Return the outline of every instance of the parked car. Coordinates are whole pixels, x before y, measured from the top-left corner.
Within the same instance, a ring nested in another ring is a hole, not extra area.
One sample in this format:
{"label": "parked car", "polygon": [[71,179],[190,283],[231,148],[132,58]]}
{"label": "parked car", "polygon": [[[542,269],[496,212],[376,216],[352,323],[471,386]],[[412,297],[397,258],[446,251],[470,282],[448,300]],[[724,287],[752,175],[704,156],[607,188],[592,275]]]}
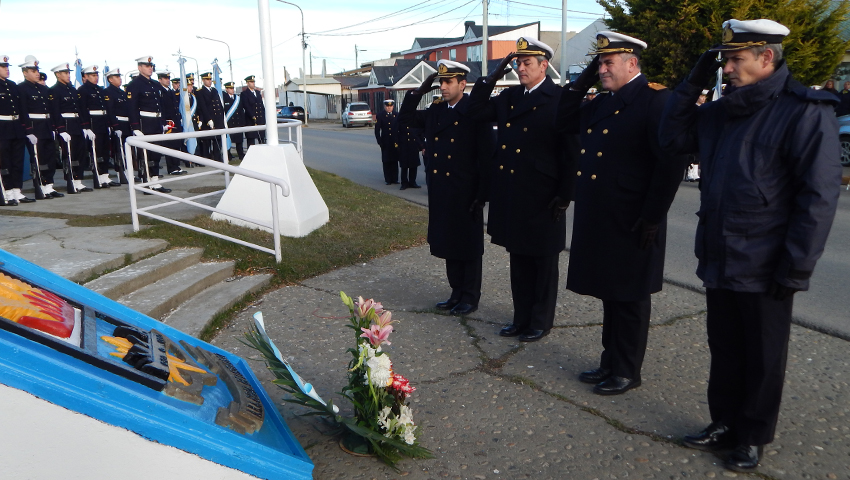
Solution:
{"label": "parked car", "polygon": [[363,102],[352,102],[346,106],[346,108],[341,116],[342,127],[349,128],[354,125],[365,125],[370,128],[373,124],[372,113],[368,104]]}
{"label": "parked car", "polygon": [[838,117],[841,152],[841,156],[840,158],[842,166],[850,167],[850,115],[847,115]]}
{"label": "parked car", "polygon": [[277,112],[277,116],[278,120],[285,119],[291,119],[298,120],[303,122],[305,118],[305,112],[303,107],[299,106],[284,106],[278,105],[276,108]]}

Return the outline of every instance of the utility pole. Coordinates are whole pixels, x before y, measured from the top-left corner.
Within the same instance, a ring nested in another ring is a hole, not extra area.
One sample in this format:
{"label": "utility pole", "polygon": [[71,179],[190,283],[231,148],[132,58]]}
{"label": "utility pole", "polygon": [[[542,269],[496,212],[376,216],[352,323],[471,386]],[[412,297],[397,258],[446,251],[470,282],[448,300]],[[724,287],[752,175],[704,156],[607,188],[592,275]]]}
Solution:
{"label": "utility pole", "polygon": [[483,21],[482,44],[482,76],[487,76],[488,48],[488,0],[482,0],[483,8]]}
{"label": "utility pole", "polygon": [[307,89],[306,85],[307,81],[306,68],[306,62],[305,58],[307,46],[304,25],[304,16],[303,11],[297,4],[282,0],[278,0],[277,1],[294,6],[299,9],[300,13],[301,13],[302,23],[301,35],[302,39],[302,88],[305,112],[304,125],[308,126],[307,105]]}
{"label": "utility pole", "polygon": [[568,75],[567,54],[566,46],[567,18],[567,0],[563,0],[562,5],[562,28],[560,38],[560,79],[560,84],[561,86],[565,85]]}

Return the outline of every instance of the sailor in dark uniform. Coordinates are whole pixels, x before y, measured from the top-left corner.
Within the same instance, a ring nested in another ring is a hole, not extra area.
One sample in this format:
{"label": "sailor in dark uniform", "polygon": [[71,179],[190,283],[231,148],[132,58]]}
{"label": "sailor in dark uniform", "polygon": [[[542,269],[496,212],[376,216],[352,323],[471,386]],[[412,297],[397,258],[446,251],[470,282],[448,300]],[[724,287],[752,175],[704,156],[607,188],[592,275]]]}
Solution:
{"label": "sailor in dark uniform", "polygon": [[400,141],[399,162],[401,173],[401,190],[412,188],[416,189],[422,187],[416,183],[418,166],[420,165],[420,154],[424,152],[425,146],[425,142],[421,128],[412,128],[408,126],[399,125],[400,131]]}
{"label": "sailor in dark uniform", "polygon": [[384,111],[377,113],[374,131],[377,142],[381,149],[381,158],[383,169],[383,174],[386,185],[399,184],[399,174],[400,132],[398,124],[398,116],[394,110],[395,101],[390,99],[383,102],[384,107]]}
{"label": "sailor in dark uniform", "polygon": [[99,73],[96,64],[83,69],[83,84],[79,87],[81,111],[81,122],[84,128],[84,133],[87,137],[87,150],[92,153],[92,161],[90,165],[92,171],[94,188],[108,188],[112,186],[120,186],[120,183],[111,180],[108,173],[110,148],[109,135],[110,122],[107,114],[106,95],[104,89],[98,85],[99,79]]}
{"label": "sailor in dark uniform", "polygon": [[[429,159],[427,172],[429,211],[428,240],[432,255],[445,259],[447,276],[452,292],[448,299],[435,305],[438,309],[448,310],[455,315],[465,315],[477,310],[481,294],[483,242],[483,208],[488,196],[488,169],[493,152],[495,140],[491,124],[474,120],[468,116],[469,98],[464,92],[469,68],[461,63],[440,59],[437,72],[428,77],[418,89],[408,92],[402,104],[399,120],[403,130],[408,128],[423,129],[427,142],[425,154]],[[433,89],[432,82],[438,77],[444,102],[430,105],[426,110],[416,110],[422,98]]]}
{"label": "sailor in dark uniform", "polygon": [[113,163],[113,169],[117,172],[121,184],[128,183],[126,177],[126,158],[124,158],[124,143],[127,137],[132,134],[129,118],[129,105],[125,91],[121,88],[122,80],[120,69],[116,68],[106,72],[108,85],[105,89],[105,95],[107,110],[112,130],[111,145],[111,156]]}
{"label": "sailor in dark uniform", "polygon": [[83,171],[88,155],[80,115],[81,110],[80,93],[75,90],[70,81],[70,65],[65,62],[51,69],[55,76],[57,81],[50,89],[53,100],[53,107],[52,116],[54,127],[60,138],[60,147],[62,151],[67,193],[72,194],[83,192],[91,192],[93,189],[82,184]]}
{"label": "sailor in dark uniform", "polygon": [[55,174],[57,157],[56,153],[57,147],[55,142],[51,117],[51,97],[49,89],[41,83],[41,73],[38,66],[38,60],[29,54],[20,66],[25,79],[19,86],[23,114],[22,119],[29,140],[28,145],[31,161],[37,160],[37,164],[33,164],[33,170],[36,174],[33,178],[36,199],[64,198],[64,194],[55,191],[53,187],[53,179]]}
{"label": "sailor in dark uniform", "polygon": [[[196,94],[198,101],[198,109],[201,122],[201,130],[208,131],[214,129],[225,129],[224,115],[224,111],[219,93],[212,85],[212,73],[207,72],[201,75],[203,86],[199,88]],[[209,155],[206,157],[217,161],[222,161],[221,150],[221,139],[219,135],[215,137],[207,137],[202,140],[206,146],[201,150]]]}
{"label": "sailor in dark uniform", "polygon": [[[129,107],[130,123],[134,135],[139,136],[161,134],[165,131],[162,117],[161,96],[161,86],[151,78],[154,68],[151,55],[136,59],[139,75],[133,78],[127,87],[127,95]],[[159,179],[160,160],[161,155],[155,152],[138,149],[135,155],[140,166],[140,177],[146,182],[154,182],[147,188],[165,193],[172,191],[156,183]],[[147,169],[143,163],[147,157]]]}
{"label": "sailor in dark uniform", "polygon": [[18,203],[28,203],[34,201],[22,195],[24,151],[27,140],[21,117],[22,111],[20,97],[17,84],[9,79],[9,57],[5,55],[0,55],[0,178],[2,182],[0,189],[0,205],[18,205]]}
{"label": "sailor in dark uniform", "polygon": [[[500,335],[510,337],[518,336],[520,341],[534,342],[548,334],[553,325],[558,288],[558,257],[565,247],[566,223],[563,214],[570,202],[575,174],[574,162],[577,146],[576,138],[557,134],[554,123],[557,105],[562,91],[546,74],[553,51],[548,45],[533,39],[520,38],[517,42],[517,51],[503,59],[490,76],[478,79],[470,94],[470,113],[483,121],[497,122],[498,132],[495,161],[491,170],[488,228],[493,243],[504,247],[510,254],[510,275],[514,308],[513,323],[500,330]],[[509,64],[516,57],[520,85],[507,88],[491,99],[496,82],[503,77]]]}
{"label": "sailor in dark uniform", "polygon": [[[241,103],[245,113],[246,126],[266,125],[265,109],[261,92],[255,88],[255,75],[250,75],[244,79],[248,87],[240,95]],[[247,145],[250,148],[258,138],[260,144],[265,143],[265,131],[257,132],[246,132]]]}
{"label": "sailor in dark uniform", "polygon": [[[234,82],[228,82],[224,84],[225,90],[223,97],[224,102],[223,105],[225,112],[226,121],[228,128],[236,128],[245,126],[245,118],[244,111],[241,106],[241,97],[234,95]],[[233,133],[229,135],[236,150],[238,159],[241,160],[244,158],[243,137],[243,133]]]}
{"label": "sailor in dark uniform", "polygon": [[[160,85],[162,98],[161,101],[162,113],[162,117],[165,123],[165,133],[178,133],[182,132],[182,124],[180,119],[179,98],[179,91],[175,92],[171,87],[171,75],[169,71],[157,72],[157,77]],[[166,156],[166,169],[170,175],[181,175],[187,173],[180,168],[180,160],[170,156]],[[180,152],[183,144],[183,140],[172,140],[160,143],[164,146]]]}
{"label": "sailor in dark uniform", "polygon": [[[595,384],[593,392],[602,395],[620,394],[641,384],[641,368],[645,353],[650,317],[650,295],[662,289],[666,233],[666,216],[684,173],[687,158],[669,155],[661,150],[658,140],[658,127],[665,101],[670,93],[664,86],[648,82],[640,70],[640,57],[647,43],[616,32],[601,31],[596,36],[598,49],[590,54],[597,55],[577,80],[562,94],[557,123],[561,132],[568,134],[580,133],[582,150],[576,175],[574,228],[571,245],[567,288],[579,294],[593,296],[603,301],[602,353],[598,368],[580,373],[580,381]],[[601,76],[602,88],[608,92],[583,105],[583,97]]]}

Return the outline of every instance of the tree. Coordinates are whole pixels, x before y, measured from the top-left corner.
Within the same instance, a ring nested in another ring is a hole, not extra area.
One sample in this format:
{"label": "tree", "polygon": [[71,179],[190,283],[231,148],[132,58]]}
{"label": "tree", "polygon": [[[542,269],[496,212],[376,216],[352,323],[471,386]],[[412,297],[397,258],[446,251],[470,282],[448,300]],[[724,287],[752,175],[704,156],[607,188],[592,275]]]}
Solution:
{"label": "tree", "polygon": [[712,46],[720,43],[722,22],[733,17],[742,20],[765,18],[775,20],[789,28],[790,33],[783,43],[786,61],[795,78],[805,85],[822,83],[836,70],[845,52],[850,46],[850,41],[839,38],[840,24],[850,12],[850,0],[833,1],[829,0],[742,0],[735,2],[719,0],[687,0],[672,2],[661,0],[597,0],[610,16],[606,23],[612,30],[644,40],[650,45],[641,58],[642,69],[650,80],[672,87],[681,82],[687,75],[700,55]]}

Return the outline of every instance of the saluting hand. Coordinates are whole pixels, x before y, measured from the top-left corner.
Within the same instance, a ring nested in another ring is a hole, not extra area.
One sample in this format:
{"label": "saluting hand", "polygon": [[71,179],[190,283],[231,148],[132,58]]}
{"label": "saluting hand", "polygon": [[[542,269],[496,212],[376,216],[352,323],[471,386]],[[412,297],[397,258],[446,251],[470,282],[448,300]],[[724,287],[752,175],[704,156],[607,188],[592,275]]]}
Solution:
{"label": "saluting hand", "polygon": [[700,88],[704,87],[716,74],[717,70],[722,67],[723,63],[717,60],[717,52],[707,51],[701,55],[696,64],[688,76],[687,81],[691,84]]}
{"label": "saluting hand", "polygon": [[633,232],[641,228],[639,243],[639,248],[642,250],[646,250],[654,243],[656,243],[657,235],[659,228],[659,224],[652,224],[648,222],[641,217],[637,221],[631,230]]}
{"label": "saluting hand", "polygon": [[420,95],[425,95],[436,87],[432,86],[434,80],[437,78],[438,74],[436,71],[426,78],[420,86],[413,92]]}
{"label": "saluting hand", "polygon": [[491,74],[486,77],[486,83],[490,84],[494,84],[504,77],[504,76],[513,69],[509,65],[513,60],[516,56],[516,52],[512,52],[504,58],[501,61]]}
{"label": "saluting hand", "polygon": [[581,92],[586,92],[599,81],[599,70],[600,56],[596,55],[586,67],[575,81],[569,84],[569,88],[574,91]]}

